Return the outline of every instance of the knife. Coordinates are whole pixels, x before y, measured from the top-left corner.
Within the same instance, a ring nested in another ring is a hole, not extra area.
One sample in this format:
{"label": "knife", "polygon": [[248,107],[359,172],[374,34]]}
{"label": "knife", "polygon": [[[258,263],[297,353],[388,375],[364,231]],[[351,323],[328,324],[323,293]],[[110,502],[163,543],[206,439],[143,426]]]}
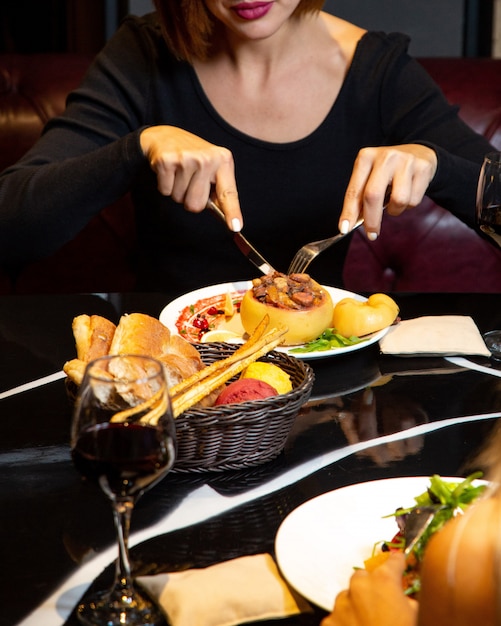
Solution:
{"label": "knife", "polygon": [[[260,254],[240,232],[235,232],[229,231],[233,234],[233,239],[236,245],[248,260],[252,263],[265,275],[275,272],[275,270],[271,264]],[[226,226],[226,217],[219,207],[209,198],[207,205],[208,210],[209,208]]]}

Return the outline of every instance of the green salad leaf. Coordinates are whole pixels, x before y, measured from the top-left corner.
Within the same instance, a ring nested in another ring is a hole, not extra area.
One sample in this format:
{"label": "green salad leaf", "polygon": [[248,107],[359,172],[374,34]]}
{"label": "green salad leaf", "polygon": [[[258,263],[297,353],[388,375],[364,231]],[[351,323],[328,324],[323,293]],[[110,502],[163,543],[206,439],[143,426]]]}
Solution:
{"label": "green salad leaf", "polygon": [[309,342],[300,347],[294,348],[289,350],[290,353],[303,353],[323,351],[355,345],[366,340],[353,336],[347,338],[337,333],[335,328],[328,328],[316,339]]}
{"label": "green salad leaf", "polygon": [[465,511],[471,503],[479,497],[488,486],[484,483],[474,485],[473,482],[482,477],[482,472],[474,472],[460,482],[446,481],[438,475],[431,476],[427,490],[414,498],[416,504],[411,507],[399,509],[387,517],[404,515],[412,511],[416,507],[435,505],[439,507],[430,524],[412,551],[420,561],[427,543],[433,534],[440,530],[444,524],[456,515]]}

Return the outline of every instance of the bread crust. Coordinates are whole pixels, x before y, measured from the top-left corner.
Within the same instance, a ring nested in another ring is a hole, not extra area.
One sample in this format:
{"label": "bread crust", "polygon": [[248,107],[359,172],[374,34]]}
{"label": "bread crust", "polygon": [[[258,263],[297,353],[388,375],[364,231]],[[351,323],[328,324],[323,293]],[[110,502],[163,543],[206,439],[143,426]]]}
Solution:
{"label": "bread crust", "polygon": [[82,361],[87,362],[99,358],[108,354],[112,343],[116,328],[115,324],[105,318],[98,315],[87,315],[83,314],[74,318],[72,328],[76,344],[77,358]]}
{"label": "bread crust", "polygon": [[109,354],[143,354],[162,360],[165,355],[175,355],[182,358],[170,363],[173,367],[193,369],[197,372],[203,365],[200,355],[196,348],[180,336],[174,334],[157,319],[142,313],[132,313],[121,317],[110,348]]}
{"label": "bread crust", "polygon": [[113,355],[120,354],[141,354],[150,356],[157,358],[163,354],[168,352],[170,343],[171,335],[169,329],[156,319],[144,314],[138,313],[131,313],[121,317],[117,327],[110,347],[109,354]]}
{"label": "bread crust", "polygon": [[[87,363],[96,358],[108,355],[129,354],[152,356],[163,363],[168,384],[170,388],[206,367],[197,349],[182,337],[174,334],[157,319],[143,313],[131,313],[121,317],[118,326],[100,316],[79,315],[73,321],[72,327],[77,349],[77,358],[67,362],[63,368],[68,377],[77,385],[81,384]],[[213,396],[203,404],[214,403],[215,397]],[[127,372],[114,372],[115,375],[125,375]]]}
{"label": "bread crust", "polygon": [[66,362],[63,367],[63,370],[67,377],[78,386],[80,386],[82,382],[87,362],[79,359],[73,359]]}
{"label": "bread crust", "polygon": [[[134,313],[122,317],[114,332],[108,355],[137,355],[150,356],[162,362],[170,390],[172,409],[174,417],[195,406],[212,406],[226,382],[244,370],[249,364],[273,349],[282,342],[286,328],[275,328],[268,332],[269,318],[265,316],[247,342],[226,358],[207,366],[203,362],[197,349],[182,337],[173,334],[157,319],[144,314]],[[81,384],[88,361],[84,361],[80,356],[89,355],[89,341],[91,334],[91,317],[83,315],[75,318],[73,326],[76,341],[79,346],[79,357],[65,363],[63,368],[68,377],[67,383],[76,383],[77,388]],[[138,366],[124,357],[115,367],[119,369],[109,369],[109,374],[113,377],[127,377],[134,374],[141,376],[147,371],[131,371]],[[131,400],[142,398],[141,389],[135,388]]]}

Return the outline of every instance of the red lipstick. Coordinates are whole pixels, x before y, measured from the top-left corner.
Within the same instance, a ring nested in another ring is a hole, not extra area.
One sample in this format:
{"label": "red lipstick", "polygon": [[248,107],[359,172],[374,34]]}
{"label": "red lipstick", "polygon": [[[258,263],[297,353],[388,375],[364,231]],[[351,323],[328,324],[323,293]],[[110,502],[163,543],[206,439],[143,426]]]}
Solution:
{"label": "red lipstick", "polygon": [[258,19],[262,17],[268,13],[272,6],[273,2],[262,2],[242,2],[232,7],[232,9],[241,19],[248,20],[254,20]]}

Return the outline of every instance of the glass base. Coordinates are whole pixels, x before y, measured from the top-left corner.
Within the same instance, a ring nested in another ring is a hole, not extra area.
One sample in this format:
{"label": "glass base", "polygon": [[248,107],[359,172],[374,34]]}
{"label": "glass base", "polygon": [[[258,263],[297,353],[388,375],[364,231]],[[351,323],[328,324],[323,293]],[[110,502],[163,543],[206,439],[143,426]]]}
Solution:
{"label": "glass base", "polygon": [[501,360],[501,330],[494,330],[484,334],[483,337],[484,341],[492,356],[496,360]]}
{"label": "glass base", "polygon": [[101,592],[87,598],[77,606],[77,615],[80,622],[87,626],[165,626],[168,622],[159,607],[145,594],[135,588],[133,595],[129,596],[111,591]]}

